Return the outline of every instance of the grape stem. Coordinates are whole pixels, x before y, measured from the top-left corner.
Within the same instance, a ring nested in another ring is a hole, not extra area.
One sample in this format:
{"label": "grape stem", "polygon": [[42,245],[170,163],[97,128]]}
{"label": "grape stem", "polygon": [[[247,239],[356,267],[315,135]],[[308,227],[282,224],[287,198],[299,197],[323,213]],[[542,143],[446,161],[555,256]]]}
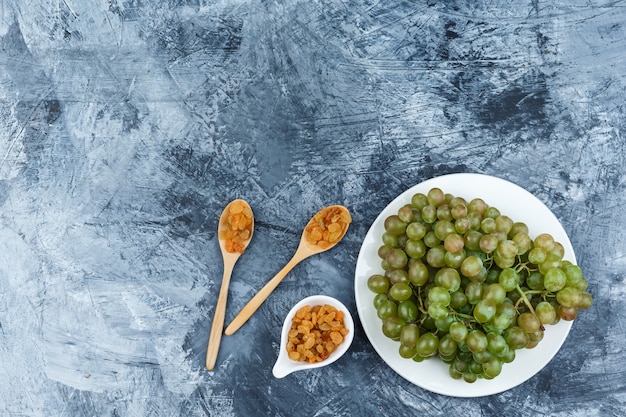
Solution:
{"label": "grape stem", "polygon": [[[525,292],[523,291],[519,285],[518,286],[517,284],[516,289],[524,303],[529,310],[535,317],[537,316],[535,311],[532,305],[528,299]],[[539,328],[544,332],[545,328],[542,323]]]}

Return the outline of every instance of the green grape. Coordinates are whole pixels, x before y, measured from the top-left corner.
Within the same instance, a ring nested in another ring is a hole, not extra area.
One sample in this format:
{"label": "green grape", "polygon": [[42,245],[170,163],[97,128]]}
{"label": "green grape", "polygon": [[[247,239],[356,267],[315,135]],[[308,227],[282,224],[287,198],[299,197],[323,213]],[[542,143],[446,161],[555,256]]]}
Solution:
{"label": "green grape", "polygon": [[526,284],[531,290],[540,291],[545,289],[543,281],[543,275],[536,271],[530,274],[525,280]]}
{"label": "green grape", "polygon": [[499,276],[500,270],[497,268],[491,268],[488,272],[487,274],[484,282],[487,284],[498,283]]}
{"label": "green grape", "polygon": [[421,240],[426,235],[427,230],[424,224],[420,222],[413,222],[408,224],[406,228],[406,234],[409,239],[417,240]]}
{"label": "green grape", "polygon": [[[394,235],[388,232],[384,232],[382,236],[382,241],[384,245],[389,247],[392,248],[397,248],[399,245],[399,240],[397,235]],[[385,252],[388,253],[389,251]]]}
{"label": "green grape", "polygon": [[500,272],[499,277],[499,283],[504,289],[507,292],[513,291],[519,284],[519,276],[517,272],[512,268],[505,268]]}
{"label": "green grape", "polygon": [[531,349],[537,346],[544,336],[544,331],[540,329],[535,332],[529,333],[528,332],[529,339],[529,343],[526,347],[527,349]]}
{"label": "green grape", "polygon": [[511,239],[516,246],[518,250],[517,251],[517,255],[523,255],[527,253],[531,249],[532,245],[532,241],[530,237],[527,232],[519,232],[514,235]]}
{"label": "green grape", "polygon": [[440,240],[438,241],[443,241],[448,235],[456,232],[454,226],[453,222],[446,220],[439,220],[434,224],[433,231],[434,235]]}
{"label": "green grape", "polygon": [[395,249],[390,250],[385,259],[389,265],[389,267],[395,269],[399,269],[404,268],[407,264],[408,260],[408,256],[403,250],[398,248],[393,248]]}
{"label": "green grape", "polygon": [[447,268],[445,267],[438,270],[434,278],[435,285],[445,288],[449,292],[453,292],[459,289],[461,284],[461,278],[457,270],[452,268]]}
{"label": "green grape", "polygon": [[557,292],[556,297],[558,303],[566,307],[578,307],[582,300],[582,292],[575,288],[571,287],[564,287]]}
{"label": "green grape", "polygon": [[494,255],[493,259],[495,263],[499,268],[503,269],[512,267],[515,263],[515,257],[509,258],[504,258],[496,254],[497,255]]}
{"label": "green grape", "polygon": [[429,204],[428,201],[427,196],[422,193],[417,193],[412,196],[411,201],[411,205],[417,209],[420,210],[424,207]]}
{"label": "green grape", "polygon": [[529,312],[523,312],[518,316],[517,321],[517,325],[527,333],[532,333],[538,331],[541,327],[541,322],[536,315]]}
{"label": "green grape", "polygon": [[437,211],[435,207],[429,204],[423,207],[421,212],[421,216],[423,221],[429,224],[431,224],[435,222],[437,218]]}
{"label": "green grape", "polygon": [[457,342],[453,340],[449,334],[447,334],[440,338],[438,346],[438,350],[439,354],[444,356],[451,357],[449,356],[455,357],[457,350]]}
{"label": "green grape", "polygon": [[382,327],[382,331],[385,336],[393,340],[398,340],[400,336],[403,326],[404,328],[405,322],[397,316],[392,316],[383,320]]}
{"label": "green grape", "polygon": [[462,379],[463,375],[462,373],[456,370],[452,364],[449,367],[449,373],[450,377],[456,380],[458,380]]}
{"label": "green grape", "polygon": [[482,299],[485,286],[479,282],[473,281],[468,283],[465,289],[465,294],[469,303],[472,304],[476,304]]}
{"label": "green grape", "polygon": [[444,256],[444,262],[446,266],[450,268],[459,269],[462,263],[466,256],[466,253],[464,249],[462,249],[456,253],[446,252]]}
{"label": "green grape", "polygon": [[475,383],[478,378],[477,374],[476,374],[469,372],[463,374],[463,380],[468,383]]}
{"label": "green grape", "polygon": [[404,246],[404,250],[407,255],[411,258],[416,259],[420,259],[425,255],[426,251],[426,246],[422,240],[408,239]]}
{"label": "green grape", "polygon": [[542,274],[546,275],[547,271],[553,268],[560,268],[562,264],[561,260],[562,259],[557,256],[551,253],[547,253],[545,261],[540,264],[539,265],[539,270]]}
{"label": "green grape", "polygon": [[559,242],[555,242],[553,249],[548,253],[550,253],[561,259],[563,258],[565,250],[564,249],[563,245]]}
{"label": "green grape", "polygon": [[451,293],[450,307],[457,310],[462,308],[469,303],[467,297],[463,291],[459,288],[459,289]]}
{"label": "green grape", "polygon": [[493,357],[487,362],[482,364],[482,369],[485,374],[490,378],[494,378],[500,374],[502,370],[502,363],[500,359]]}
{"label": "green grape", "polygon": [[506,329],[504,333],[504,337],[511,350],[515,350],[524,348],[529,342],[528,334],[523,329],[518,326],[514,325]]}
{"label": "green grape", "polygon": [[556,311],[553,305],[546,301],[540,301],[535,308],[535,313],[539,319],[542,324],[550,324],[554,322],[556,318]]}
{"label": "green grape", "polygon": [[507,240],[507,234],[504,232],[498,230],[494,230],[494,231],[490,233],[497,238],[498,242],[502,242]]}
{"label": "green grape", "polygon": [[519,233],[525,233],[527,236],[529,233],[529,229],[527,225],[525,223],[521,222],[514,222],[509,232],[509,237],[513,237]]}
{"label": "green grape", "polygon": [[411,223],[414,219],[414,215],[413,208],[408,204],[401,207],[398,211],[398,217],[402,222],[406,224]]}
{"label": "green grape", "polygon": [[439,338],[433,333],[427,333],[421,334],[416,345],[417,354],[424,358],[429,357],[435,354],[438,350],[439,342]]}
{"label": "green grape", "polygon": [[469,211],[467,216],[467,220],[468,218],[470,222],[470,231],[478,231],[480,230],[480,226],[482,219],[482,215],[479,213],[475,211]]}
{"label": "green grape", "polygon": [[449,329],[449,334],[452,339],[456,342],[460,342],[464,341],[468,334],[469,333],[467,327],[463,323],[459,321],[454,321],[456,322],[451,323]]}
{"label": "green grape", "polygon": [[446,198],[444,193],[440,188],[434,187],[427,192],[427,198],[430,205],[434,207],[438,207],[445,202],[445,198]]}
{"label": "green grape", "polygon": [[416,261],[409,265],[408,274],[408,278],[411,283],[415,286],[423,286],[428,281],[429,275],[428,267],[424,263],[420,261]]}
{"label": "green grape", "polygon": [[580,309],[585,310],[592,306],[592,302],[593,300],[591,295],[590,294],[586,292],[582,292],[581,296],[581,300],[578,306],[577,305],[578,309]]}
{"label": "green grape", "polygon": [[588,284],[587,280],[584,278],[582,278],[573,286],[583,292],[586,291]]}
{"label": "green grape", "polygon": [[378,310],[379,306],[385,301],[389,300],[387,294],[385,293],[383,294],[378,294],[374,297],[373,304],[376,310]]}
{"label": "green grape", "polygon": [[513,258],[517,255],[518,249],[515,243],[511,240],[503,240],[499,242],[495,252],[499,257],[504,258]]}
{"label": "green grape", "polygon": [[405,233],[406,228],[408,223],[402,221],[398,215],[392,215],[385,218],[384,225],[385,231],[391,235],[397,236]]}
{"label": "green grape", "polygon": [[471,278],[478,275],[481,271],[483,267],[483,262],[478,256],[474,255],[470,255],[465,258],[462,263],[460,271],[465,277]]}
{"label": "green grape", "polygon": [[[400,334],[400,343],[405,346],[410,347],[415,347],[420,336],[419,327],[415,324],[411,323],[409,324],[405,324],[402,328]],[[415,353],[412,355],[413,357]]]}
{"label": "green grape", "polygon": [[486,234],[481,237],[479,243],[479,249],[485,253],[491,253],[495,251],[498,246],[499,240],[495,235],[490,233],[491,234]]}
{"label": "green grape", "polygon": [[430,230],[426,234],[423,239],[424,244],[429,248],[432,248],[441,245],[441,240],[436,236],[434,231]]}
{"label": "green grape", "polygon": [[409,281],[408,276],[408,272],[404,269],[390,269],[386,271],[385,276],[389,281],[390,285],[392,285],[398,283],[408,283]]}
{"label": "green grape", "polygon": [[[462,374],[462,373],[470,371],[469,370],[469,365],[468,361],[465,361],[460,358],[460,354],[456,354],[458,355],[456,357],[451,365],[456,371]],[[471,358],[467,360],[471,360]]]}
{"label": "green grape", "polygon": [[580,267],[576,265],[569,264],[562,266],[562,268],[566,275],[566,286],[571,287],[575,287],[579,284],[583,277],[582,271]]}
{"label": "green grape", "polygon": [[431,266],[435,268],[440,268],[445,266],[445,249],[441,246],[437,246],[429,249],[426,255],[426,262]]}
{"label": "green grape", "polygon": [[543,249],[539,247],[533,247],[528,253],[528,261],[536,265],[540,265],[541,264],[546,260],[547,252]]}
{"label": "green grape", "polygon": [[457,222],[462,219],[466,218],[468,212],[468,208],[465,204],[458,202],[460,203],[451,203],[451,212],[452,216],[456,221]]}
{"label": "green grape", "polygon": [[481,299],[475,306],[473,312],[474,318],[480,323],[487,323],[493,318],[496,313],[496,304],[493,300],[487,299]]}
{"label": "green grape", "polygon": [[488,345],[488,341],[486,336],[481,330],[476,330],[470,331],[465,340],[466,345],[473,354],[482,352],[486,350]]}
{"label": "green grape", "polygon": [[558,291],[564,287],[567,281],[566,273],[561,270],[558,266],[548,269],[544,276],[544,286],[547,291],[554,292]]}
{"label": "green grape", "polygon": [[575,307],[568,307],[561,305],[557,308],[557,315],[562,319],[568,321],[574,320],[577,317],[578,313],[578,309]]}
{"label": "green grape", "polygon": [[416,354],[416,350],[415,346],[406,346],[402,344],[401,343],[398,349],[399,354],[402,358],[409,359],[415,356]]}
{"label": "green grape", "polygon": [[513,225],[513,220],[509,217],[505,215],[500,215],[495,218],[496,230],[503,232],[508,235]]}
{"label": "green grape", "polygon": [[447,235],[444,240],[444,247],[448,252],[453,253],[458,253],[463,249],[464,245],[464,238],[458,234],[453,232]]}
{"label": "green grape", "polygon": [[492,359],[494,355],[487,350],[482,351],[474,353],[472,355],[473,362],[472,360],[469,367],[472,372],[478,374],[478,375],[482,374],[482,364],[487,362]]}
{"label": "green grape", "polygon": [[447,289],[443,287],[435,286],[428,291],[428,300],[432,303],[436,304],[440,304],[444,306],[449,306],[451,299],[451,295]]}
{"label": "green grape", "polygon": [[401,302],[397,305],[397,315],[401,318],[406,322],[411,322],[417,319],[419,312],[418,308],[415,302],[411,299],[408,299]]}
{"label": "green grape", "polygon": [[456,233],[463,235],[470,231],[471,227],[471,222],[469,218],[465,217],[461,218],[458,218],[454,223],[454,225]]}
{"label": "green grape", "polygon": [[554,247],[555,242],[553,237],[549,234],[545,233],[542,233],[537,236],[534,240],[533,245],[534,243],[534,247],[538,247],[543,249],[546,253],[550,252]]}
{"label": "green grape", "polygon": [[484,234],[476,230],[471,230],[464,235],[464,245],[467,250],[477,251],[481,249],[480,246],[480,241]]}
{"label": "green grape", "polygon": [[386,258],[386,256],[392,248],[391,246],[384,244],[380,246],[377,252],[379,258],[384,259]]}
{"label": "green grape", "polygon": [[486,202],[483,199],[479,198],[473,198],[468,204],[468,210],[471,212],[475,212],[482,216],[485,211],[487,210],[488,206]]}
{"label": "green grape", "polygon": [[437,208],[437,218],[440,220],[444,220],[448,221],[452,220],[451,208],[448,204],[443,204],[438,207]]}
{"label": "green grape", "polygon": [[386,320],[388,318],[393,317],[397,315],[397,304],[393,300],[387,299],[380,303],[380,304],[377,308],[377,313],[378,317],[382,320]]}
{"label": "green grape", "polygon": [[511,348],[509,348],[507,352],[500,357],[498,358],[504,363],[512,363],[516,356],[515,350]]}
{"label": "green grape", "polygon": [[498,331],[503,331],[509,327],[510,327],[516,317],[512,317],[505,314],[498,313],[498,307],[505,303],[502,303],[497,306],[496,313],[492,318],[490,322],[491,326]]}
{"label": "green grape", "polygon": [[482,220],[480,224],[480,231],[481,231],[485,234],[489,234],[495,231],[496,229],[496,224],[495,219],[491,218],[492,217],[487,217]]}
{"label": "green grape", "polygon": [[456,320],[454,316],[455,315],[449,314],[447,316],[441,319],[435,320],[435,326],[438,331],[443,332],[445,333],[449,331],[450,325]]}
{"label": "green grape", "polygon": [[370,290],[375,293],[378,294],[386,293],[389,288],[390,284],[389,279],[384,276],[379,274],[375,274],[370,277],[367,282],[367,285]]}
{"label": "green grape", "polygon": [[408,283],[402,282],[394,283],[389,290],[389,296],[393,299],[397,301],[402,301],[407,300],[411,297],[412,293],[412,289]]}
{"label": "green grape", "polygon": [[446,307],[440,304],[433,304],[431,303],[428,307],[428,312],[429,316],[435,320],[438,320],[443,319],[447,317],[449,313]]}
{"label": "green grape", "polygon": [[496,219],[495,218],[501,215],[500,211],[495,207],[491,206],[489,207],[488,207],[484,213],[484,217]]}
{"label": "green grape", "polygon": [[506,350],[508,350],[508,346],[504,337],[500,334],[494,332],[490,332],[485,336],[487,336],[488,344],[487,350],[494,355],[498,355],[502,353]]}
{"label": "green grape", "polygon": [[503,303],[507,295],[506,289],[499,283],[494,283],[492,284],[488,284],[484,289],[482,297],[487,300],[490,300],[497,304]]}

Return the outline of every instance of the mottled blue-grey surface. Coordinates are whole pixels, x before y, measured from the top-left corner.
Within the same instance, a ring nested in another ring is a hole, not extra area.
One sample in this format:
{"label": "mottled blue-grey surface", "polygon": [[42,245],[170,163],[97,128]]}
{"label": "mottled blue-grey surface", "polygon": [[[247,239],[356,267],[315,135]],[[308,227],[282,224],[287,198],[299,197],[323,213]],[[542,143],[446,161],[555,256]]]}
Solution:
{"label": "mottled blue-grey surface", "polygon": [[[507,1],[205,0],[30,0],[0,2],[0,415],[5,416],[363,416],[372,415],[469,416],[622,416],[626,414],[626,107],[626,2],[603,0]],[[560,352],[541,373],[514,389],[488,397],[460,399],[430,393],[405,381],[381,361],[359,326],[350,352],[331,366],[275,380],[270,371],[277,353],[281,320],[293,303],[316,292],[334,295],[356,312],[353,287],[355,264],[362,239],[379,212],[401,191],[426,179],[451,172],[478,172],[505,178],[531,191],[557,215],[568,233],[595,299],[594,307],[580,315]],[[221,280],[222,266],[215,231],[219,214],[226,203],[239,196],[250,201],[257,219],[253,243],[234,269],[226,316],[228,323],[251,296],[291,257],[304,224],[317,209],[328,204],[345,204],[355,221],[341,245],[296,267],[240,332],[223,339],[216,369],[209,373],[204,366],[207,340]]]}

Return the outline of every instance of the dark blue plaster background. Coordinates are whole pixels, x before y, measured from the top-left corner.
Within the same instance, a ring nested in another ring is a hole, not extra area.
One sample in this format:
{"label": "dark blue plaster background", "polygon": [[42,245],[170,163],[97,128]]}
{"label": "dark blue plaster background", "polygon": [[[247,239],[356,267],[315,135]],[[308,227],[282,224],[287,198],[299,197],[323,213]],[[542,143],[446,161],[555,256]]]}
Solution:
{"label": "dark blue plaster background", "polygon": [[[626,2],[605,0],[505,1],[206,0],[118,0],[0,1],[0,414],[4,416],[364,416],[373,415],[470,416],[623,416],[626,412],[626,240],[624,233],[626,213]],[[578,318],[560,352],[543,371],[525,383],[502,394],[473,399],[450,398],[428,392],[406,382],[383,363],[359,327],[349,353],[331,366],[277,380],[270,373],[278,348],[281,319],[295,301],[317,292],[336,296],[356,312],[353,289],[355,263],[362,239],[376,216],[396,195],[422,180],[453,172],[478,172],[505,178],[531,191],[554,212],[568,232],[596,304]],[[250,201],[257,219],[254,243],[235,267],[226,316],[227,322],[293,254],[303,225],[322,205],[345,204],[355,220],[340,246],[297,266],[241,331],[223,340],[215,371],[204,369],[207,340],[223,271],[214,229],[224,204],[239,196]]]}

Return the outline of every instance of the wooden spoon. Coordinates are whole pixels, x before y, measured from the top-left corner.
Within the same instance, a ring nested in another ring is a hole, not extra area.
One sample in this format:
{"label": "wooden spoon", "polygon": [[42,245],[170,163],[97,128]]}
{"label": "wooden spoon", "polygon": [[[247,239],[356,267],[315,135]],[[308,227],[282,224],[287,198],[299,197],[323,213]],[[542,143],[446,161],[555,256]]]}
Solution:
{"label": "wooden spoon", "polygon": [[[225,335],[231,335],[239,329],[252,315],[261,305],[287,274],[301,261],[311,256],[328,250],[335,246],[343,237],[347,231],[348,227],[351,222],[351,217],[348,210],[343,206],[336,205],[326,207],[321,210],[312,218],[303,231],[299,245],[295,253],[289,262],[255,295],[243,308],[228,326],[225,331]],[[322,228],[334,234],[330,240],[319,240],[317,235]],[[329,226],[333,223],[339,224],[339,229],[335,226]],[[336,221],[332,221],[333,216]]]}
{"label": "wooden spoon", "polygon": [[[209,337],[206,361],[206,366],[208,370],[212,370],[215,365],[223,330],[230,278],[235,264],[248,245],[252,237],[254,229],[254,217],[251,209],[248,203],[242,199],[237,199],[228,204],[221,215],[218,226],[218,240],[223,259],[223,277]],[[243,221],[242,228],[248,232],[239,237],[229,238],[226,234],[230,231],[240,229],[234,223],[238,221]],[[239,213],[234,213],[233,211],[239,212],[243,206],[243,211]],[[250,220],[250,224],[246,223]]]}

